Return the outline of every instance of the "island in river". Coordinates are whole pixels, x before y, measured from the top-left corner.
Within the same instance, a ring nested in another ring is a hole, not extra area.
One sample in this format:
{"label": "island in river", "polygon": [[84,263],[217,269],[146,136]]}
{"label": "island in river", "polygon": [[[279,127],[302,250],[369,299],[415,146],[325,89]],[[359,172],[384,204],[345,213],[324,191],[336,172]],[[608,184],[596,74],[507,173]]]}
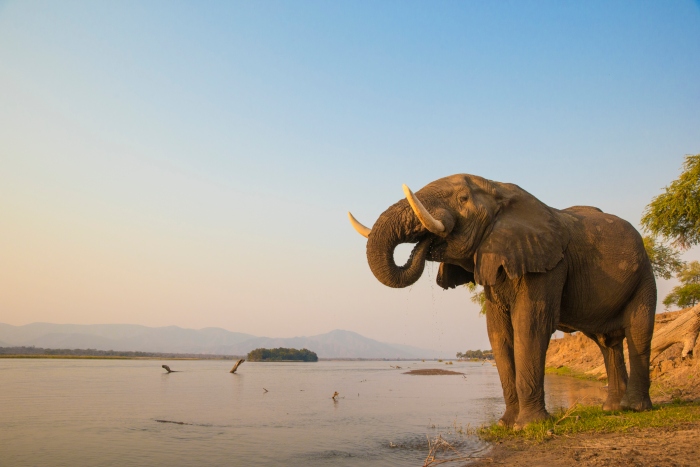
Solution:
{"label": "island in river", "polygon": [[255,362],[296,362],[300,361],[307,362],[318,362],[318,355],[314,352],[304,348],[303,349],[285,348],[280,347],[272,349],[260,348],[254,350],[248,353],[247,357],[248,361]]}

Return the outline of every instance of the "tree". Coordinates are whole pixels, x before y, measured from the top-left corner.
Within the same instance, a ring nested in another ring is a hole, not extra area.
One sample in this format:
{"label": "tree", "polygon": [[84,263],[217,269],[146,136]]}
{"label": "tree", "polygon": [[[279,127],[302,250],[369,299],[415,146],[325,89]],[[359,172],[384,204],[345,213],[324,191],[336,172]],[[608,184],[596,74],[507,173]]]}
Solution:
{"label": "tree", "polygon": [[680,258],[680,252],[657,241],[654,237],[646,236],[643,239],[645,249],[651,263],[655,275],[667,280],[671,278],[674,274],[678,273],[685,264]]}
{"label": "tree", "polygon": [[696,261],[692,261],[681,268],[677,274],[677,277],[681,283],[681,285],[674,287],[669,295],[666,296],[663,302],[667,309],[671,306],[674,305],[680,308],[692,307],[700,302],[700,262]]}
{"label": "tree", "polygon": [[641,222],[644,229],[655,236],[660,235],[671,240],[674,245],[684,249],[696,244],[700,243],[700,154],[686,156],[681,175],[665,188],[665,192],[653,199],[645,209]]}
{"label": "tree", "polygon": [[484,290],[479,286],[473,282],[469,282],[465,284],[465,285],[471,294],[471,301],[476,304],[480,306],[480,314],[485,315],[486,313],[485,301],[486,301]]}
{"label": "tree", "polygon": [[465,353],[459,352],[456,355],[458,359],[485,359],[490,360],[494,358],[492,350],[483,350],[485,351],[480,350],[467,350]]}
{"label": "tree", "polygon": [[314,362],[318,361],[317,353],[304,348],[300,350],[292,348],[279,348],[274,348],[276,349],[258,348],[248,353],[247,358],[250,362],[271,361],[297,361]]}

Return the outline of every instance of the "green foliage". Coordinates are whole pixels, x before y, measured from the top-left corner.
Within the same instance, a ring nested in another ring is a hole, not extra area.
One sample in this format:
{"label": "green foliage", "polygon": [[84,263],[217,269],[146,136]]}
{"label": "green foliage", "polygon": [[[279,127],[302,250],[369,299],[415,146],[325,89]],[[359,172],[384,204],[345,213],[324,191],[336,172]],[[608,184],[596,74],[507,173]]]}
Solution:
{"label": "green foliage", "polygon": [[653,270],[656,276],[667,280],[671,278],[674,274],[678,273],[685,263],[680,258],[680,252],[658,241],[653,237],[644,235],[643,240],[645,249],[652,265]]}
{"label": "green foliage", "polygon": [[291,348],[277,348],[273,349],[259,348],[248,353],[247,357],[248,361],[298,361],[315,362],[319,360],[316,353],[304,348],[300,350]]}
{"label": "green foliage", "polygon": [[490,360],[495,359],[491,350],[467,350],[465,353],[459,352],[455,355],[459,359],[486,359]]}
{"label": "green foliage", "polygon": [[686,264],[678,271],[677,277],[680,282],[684,284],[695,284],[700,283],[700,262],[696,261],[691,262]]}
{"label": "green foliage", "polygon": [[681,402],[671,404],[654,406],[653,410],[644,412],[604,412],[600,406],[590,406],[576,405],[567,410],[561,409],[553,414],[549,420],[529,424],[523,430],[517,431],[494,424],[483,428],[478,431],[479,436],[488,441],[497,441],[507,439],[522,439],[537,443],[544,441],[552,436],[570,435],[578,433],[602,433],[625,432],[631,429],[636,429],[652,427],[668,427],[676,429],[682,424],[700,421],[700,402]]}
{"label": "green foliage", "polygon": [[656,197],[652,201],[645,209],[641,222],[645,229],[654,235],[660,235],[668,239],[672,239],[674,244],[682,248],[688,248],[693,245],[700,243],[700,154],[686,156],[683,166],[683,170],[679,178],[665,188],[665,192]]}
{"label": "green foliage", "polygon": [[469,282],[465,285],[471,294],[471,301],[476,304],[480,306],[480,315],[486,315],[486,310],[485,301],[486,303],[485,293],[482,287],[472,282]]}
{"label": "green foliage", "polygon": [[674,305],[680,308],[684,308],[693,306],[700,302],[700,262],[693,261],[684,265],[678,272],[677,277],[681,283],[681,285],[674,287],[670,293],[664,298],[663,302],[667,309]]}

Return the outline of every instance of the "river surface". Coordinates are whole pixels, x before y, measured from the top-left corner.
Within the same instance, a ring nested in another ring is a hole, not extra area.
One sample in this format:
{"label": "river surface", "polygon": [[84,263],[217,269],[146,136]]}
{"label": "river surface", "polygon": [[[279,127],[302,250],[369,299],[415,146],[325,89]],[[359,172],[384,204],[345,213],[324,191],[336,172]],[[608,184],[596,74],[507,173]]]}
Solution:
{"label": "river surface", "polygon": [[[496,368],[489,363],[457,362],[451,366],[436,362],[399,362],[377,361],[298,363],[243,363],[236,374],[229,374],[232,361],[0,359],[0,466],[209,466],[220,465],[243,466],[421,466],[428,452],[427,439],[441,434],[464,453],[482,453],[489,447],[473,435],[463,434],[468,426],[476,427],[497,419],[505,409]],[[546,377],[547,408],[567,407],[579,400],[596,401],[604,396],[602,384],[558,376]],[[465,373],[465,375],[421,376],[403,374],[409,369],[441,368]],[[166,374],[160,365],[167,364],[178,373]],[[335,402],[331,398],[336,391],[340,394]]]}

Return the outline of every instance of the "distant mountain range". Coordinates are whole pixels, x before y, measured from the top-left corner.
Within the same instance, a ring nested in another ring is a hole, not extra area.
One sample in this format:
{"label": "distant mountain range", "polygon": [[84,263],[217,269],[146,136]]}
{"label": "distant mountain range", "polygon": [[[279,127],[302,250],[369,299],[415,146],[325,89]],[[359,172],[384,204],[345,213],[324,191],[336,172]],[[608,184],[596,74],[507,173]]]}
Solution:
{"label": "distant mountain range", "polygon": [[175,353],[191,353],[229,355],[244,355],[257,347],[274,348],[279,347],[306,348],[315,352],[321,358],[436,358],[453,357],[442,352],[403,345],[383,343],[350,331],[336,330],[323,334],[305,337],[281,338],[258,337],[247,334],[228,331],[220,328],[187,329],[174,326],[158,327],[124,324],[80,325],[66,324],[34,323],[22,326],[16,326],[0,323],[0,347],[29,346],[58,349],[62,348]]}

